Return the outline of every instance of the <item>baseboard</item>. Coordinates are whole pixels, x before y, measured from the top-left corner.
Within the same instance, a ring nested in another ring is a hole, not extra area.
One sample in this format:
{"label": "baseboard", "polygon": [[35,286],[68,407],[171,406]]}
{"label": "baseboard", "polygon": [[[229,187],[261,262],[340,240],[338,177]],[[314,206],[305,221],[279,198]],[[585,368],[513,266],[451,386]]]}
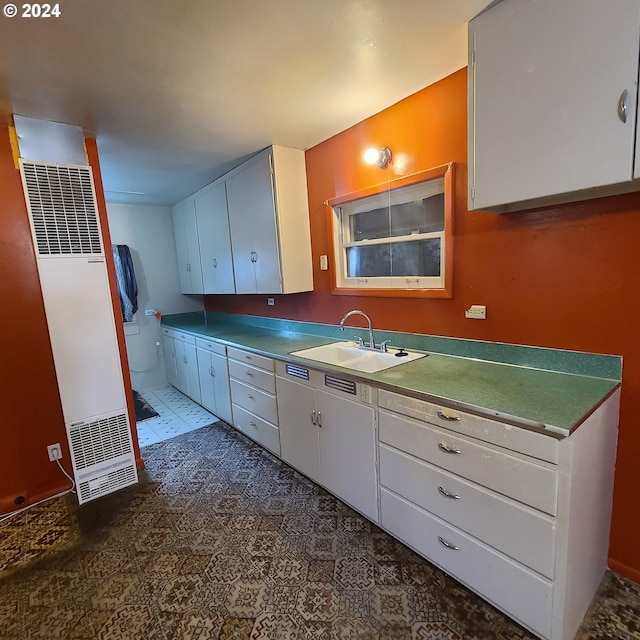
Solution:
{"label": "baseboard", "polygon": [[70,482],[66,481],[56,487],[40,493],[33,495],[26,491],[16,494],[24,497],[25,501],[20,504],[15,504],[15,497],[4,497],[0,498],[0,516],[5,515],[9,515],[14,512],[27,508],[43,501],[51,499],[58,495],[69,491],[71,489]]}
{"label": "baseboard", "polygon": [[613,572],[617,573],[626,578],[636,583],[640,584],[640,570],[630,567],[611,558],[609,558],[608,563],[609,567]]}

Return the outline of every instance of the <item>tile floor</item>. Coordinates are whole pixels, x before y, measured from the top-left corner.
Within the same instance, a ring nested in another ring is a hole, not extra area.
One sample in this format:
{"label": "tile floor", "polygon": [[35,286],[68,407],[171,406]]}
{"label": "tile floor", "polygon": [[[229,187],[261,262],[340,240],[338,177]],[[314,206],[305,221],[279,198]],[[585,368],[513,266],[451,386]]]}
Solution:
{"label": "tile floor", "polygon": [[216,421],[218,418],[171,386],[167,385],[141,391],[140,395],[150,404],[160,416],[136,423],[140,448],[146,446],[160,442],[194,430]]}

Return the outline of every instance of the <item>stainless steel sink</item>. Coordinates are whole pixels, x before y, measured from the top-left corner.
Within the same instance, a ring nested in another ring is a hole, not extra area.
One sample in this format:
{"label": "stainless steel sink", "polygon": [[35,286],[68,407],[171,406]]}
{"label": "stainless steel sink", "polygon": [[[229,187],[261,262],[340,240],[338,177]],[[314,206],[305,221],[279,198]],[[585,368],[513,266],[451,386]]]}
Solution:
{"label": "stainless steel sink", "polygon": [[414,360],[424,357],[425,353],[409,352],[403,356],[396,356],[398,349],[390,348],[385,352],[363,349],[353,342],[345,342],[341,341],[307,349],[291,352],[291,355],[297,356],[324,363],[368,373],[374,373]]}

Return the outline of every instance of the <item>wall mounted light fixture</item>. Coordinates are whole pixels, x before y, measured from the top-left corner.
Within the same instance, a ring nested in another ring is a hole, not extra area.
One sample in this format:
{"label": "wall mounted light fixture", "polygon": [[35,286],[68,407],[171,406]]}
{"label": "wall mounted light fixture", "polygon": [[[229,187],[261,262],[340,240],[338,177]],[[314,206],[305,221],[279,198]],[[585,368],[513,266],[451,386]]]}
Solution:
{"label": "wall mounted light fixture", "polygon": [[377,164],[381,168],[387,168],[391,162],[392,156],[391,150],[387,147],[384,147],[379,149],[373,148],[368,148],[364,155],[364,159],[367,164]]}

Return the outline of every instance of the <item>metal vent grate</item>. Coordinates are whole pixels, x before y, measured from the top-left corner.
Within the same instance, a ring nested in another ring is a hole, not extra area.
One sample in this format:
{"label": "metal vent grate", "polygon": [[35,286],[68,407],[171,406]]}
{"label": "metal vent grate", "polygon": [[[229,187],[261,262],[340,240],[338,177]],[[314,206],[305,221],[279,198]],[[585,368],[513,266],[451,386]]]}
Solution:
{"label": "metal vent grate", "polygon": [[352,381],[348,380],[341,379],[333,376],[325,375],[325,386],[333,389],[347,393],[352,395],[356,395],[356,383]]}
{"label": "metal vent grate", "polygon": [[76,426],[71,426],[69,430],[69,439],[75,467],[78,471],[86,468],[132,452],[129,434],[129,426],[125,413],[115,416],[97,420],[90,423],[82,423]]}
{"label": "metal vent grate", "polygon": [[32,222],[38,255],[94,255],[103,253],[91,171],[89,167],[57,165],[21,161],[21,165],[27,202]]}
{"label": "metal vent grate", "polygon": [[80,504],[104,495],[108,494],[137,482],[137,475],[135,465],[131,464],[127,466],[86,481],[78,482],[78,495]]}
{"label": "metal vent grate", "polygon": [[286,367],[286,373],[291,376],[300,378],[305,380],[309,380],[309,370],[303,367],[287,364]]}

